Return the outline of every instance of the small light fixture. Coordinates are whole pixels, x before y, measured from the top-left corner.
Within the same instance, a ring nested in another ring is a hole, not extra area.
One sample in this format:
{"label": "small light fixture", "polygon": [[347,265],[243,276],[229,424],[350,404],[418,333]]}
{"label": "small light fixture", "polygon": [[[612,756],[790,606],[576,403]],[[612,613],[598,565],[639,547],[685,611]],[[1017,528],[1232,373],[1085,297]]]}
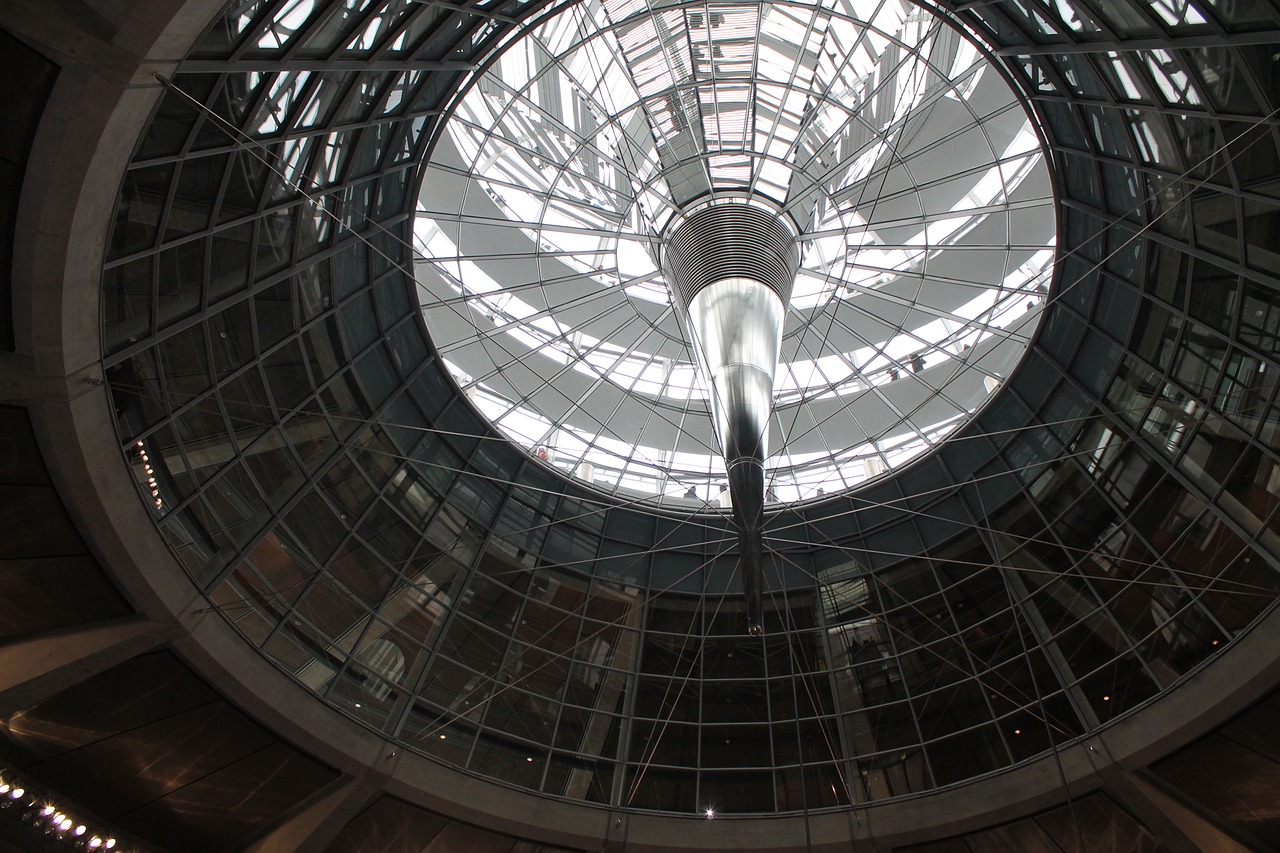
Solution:
{"label": "small light fixture", "polygon": [[711,820],[715,818],[716,813],[713,807],[708,807],[704,809],[704,814],[706,819]]}

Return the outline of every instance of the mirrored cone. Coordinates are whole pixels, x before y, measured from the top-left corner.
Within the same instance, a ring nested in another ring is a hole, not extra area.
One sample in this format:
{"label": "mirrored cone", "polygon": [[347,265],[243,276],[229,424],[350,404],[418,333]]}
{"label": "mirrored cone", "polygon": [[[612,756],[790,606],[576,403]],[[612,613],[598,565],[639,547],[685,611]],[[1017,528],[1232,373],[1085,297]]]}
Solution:
{"label": "mirrored cone", "polygon": [[690,343],[709,393],[711,412],[726,467],[734,520],[738,529],[740,563],[749,634],[763,633],[762,577],[765,480],[764,464],[768,454],[768,429],[787,301],[800,257],[793,235],[773,213],[739,203],[706,207],[680,222],[670,235],[666,258],[675,301],[681,309]]}

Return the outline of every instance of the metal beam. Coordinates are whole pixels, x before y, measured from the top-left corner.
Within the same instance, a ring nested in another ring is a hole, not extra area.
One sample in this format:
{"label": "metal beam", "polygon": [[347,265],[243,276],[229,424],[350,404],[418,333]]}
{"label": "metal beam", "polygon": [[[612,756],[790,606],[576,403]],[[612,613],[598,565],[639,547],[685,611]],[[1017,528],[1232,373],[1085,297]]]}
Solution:
{"label": "metal beam", "polygon": [[1118,53],[1163,50],[1194,49],[1210,47],[1263,45],[1280,43],[1280,33],[1270,30],[1221,34],[1212,33],[1158,38],[1110,40],[1105,39],[1071,43],[1067,42],[1001,46],[993,52],[999,56],[1017,56]]}
{"label": "metal beam", "polygon": [[77,629],[53,632],[0,644],[0,714],[23,710],[84,680],[143,653],[163,646],[181,632],[177,624],[168,626],[140,617],[130,617]]}
{"label": "metal beam", "polygon": [[340,778],[323,790],[300,809],[281,815],[279,822],[265,834],[244,848],[244,853],[297,853],[326,850],[344,828],[379,795],[387,777],[370,774],[369,778]]}
{"label": "metal beam", "polygon": [[350,71],[455,71],[464,72],[473,71],[477,67],[474,63],[461,61],[405,58],[387,59],[358,59],[299,58],[295,59],[243,59],[230,61],[193,59],[183,62],[179,69],[179,73],[196,73],[215,74],[244,73]]}

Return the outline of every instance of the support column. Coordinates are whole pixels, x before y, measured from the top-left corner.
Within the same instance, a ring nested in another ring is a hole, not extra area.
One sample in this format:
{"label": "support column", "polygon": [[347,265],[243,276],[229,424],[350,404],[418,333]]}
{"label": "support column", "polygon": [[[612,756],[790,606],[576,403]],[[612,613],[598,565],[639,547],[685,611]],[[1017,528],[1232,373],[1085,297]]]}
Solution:
{"label": "support column", "polygon": [[27,708],[90,677],[146,652],[162,647],[175,638],[179,632],[178,626],[165,626],[138,616],[102,624],[50,633],[0,644],[0,715]]}
{"label": "support column", "polygon": [[1247,853],[1251,848],[1239,842],[1220,827],[1180,802],[1137,774],[1115,767],[1102,772],[1109,793],[1136,817],[1158,834],[1164,844],[1174,853],[1196,853],[1201,850],[1216,853]]}
{"label": "support column", "polygon": [[[600,758],[614,718],[630,677],[636,666],[639,654],[639,631],[642,603],[637,601],[632,604],[623,620],[617,647],[597,693],[590,717],[580,744],[580,754]],[[582,768],[571,771],[565,794],[569,799],[585,799],[595,774]],[[623,778],[625,765],[618,762],[615,776]]]}
{"label": "support column", "polygon": [[372,802],[380,793],[385,777],[374,778],[340,777],[300,808],[285,815],[279,824],[244,849],[244,853],[320,853],[328,848],[341,830]]}
{"label": "support column", "polygon": [[1096,730],[1101,727],[1101,723],[1088,699],[1083,693],[1066,658],[1030,597],[1030,593],[1017,567],[1007,565],[1002,554],[997,552],[994,556],[1009,585],[1010,589],[1018,599],[1015,603],[1019,612],[1025,617],[1030,630],[1043,651],[1060,684],[1064,686],[1064,693],[1082,723],[1090,730]]}

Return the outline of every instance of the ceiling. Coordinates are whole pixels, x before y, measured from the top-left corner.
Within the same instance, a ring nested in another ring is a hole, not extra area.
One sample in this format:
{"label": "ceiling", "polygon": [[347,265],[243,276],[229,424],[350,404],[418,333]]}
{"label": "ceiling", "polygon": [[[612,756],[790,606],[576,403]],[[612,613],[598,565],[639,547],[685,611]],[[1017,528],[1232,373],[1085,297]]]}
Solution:
{"label": "ceiling", "polygon": [[508,1],[460,9],[437,3],[166,2],[3,13],[10,81],[4,261],[12,279],[3,358],[5,533],[0,758],[31,787],[154,849],[486,849],[499,850],[846,849],[851,838],[894,849],[944,850],[1039,844],[1094,849],[1275,846],[1279,748],[1263,724],[1274,704],[1280,467],[1276,436],[1280,261],[1272,249],[1277,163],[1274,63],[1280,16],[1270,5],[997,3],[935,10],[984,44],[1038,127],[1055,202],[1057,260],[1028,350],[985,406],[934,450],[865,486],[779,503],[767,522],[766,636],[745,636],[730,518],[699,501],[658,505],[567,477],[488,424],[483,403],[462,389],[421,313],[420,204],[433,197],[436,176],[461,151],[444,117],[463,114],[467,82],[537,9]]}
{"label": "ceiling", "polygon": [[841,492],[911,461],[963,424],[1011,370],[1033,334],[1051,272],[1056,232],[1050,181],[1034,122],[995,66],[943,18],[905,2],[852,4],[736,4],[648,7],[643,4],[577,4],[516,37],[453,108],[423,174],[414,234],[419,297],[434,345],[454,378],[499,431],[553,467],[616,494],[689,510],[717,499],[726,473],[710,426],[709,399],[663,273],[666,237],[698,205],[750,201],[789,223],[804,257],[788,303],[766,467],[770,502],[784,504]]}

